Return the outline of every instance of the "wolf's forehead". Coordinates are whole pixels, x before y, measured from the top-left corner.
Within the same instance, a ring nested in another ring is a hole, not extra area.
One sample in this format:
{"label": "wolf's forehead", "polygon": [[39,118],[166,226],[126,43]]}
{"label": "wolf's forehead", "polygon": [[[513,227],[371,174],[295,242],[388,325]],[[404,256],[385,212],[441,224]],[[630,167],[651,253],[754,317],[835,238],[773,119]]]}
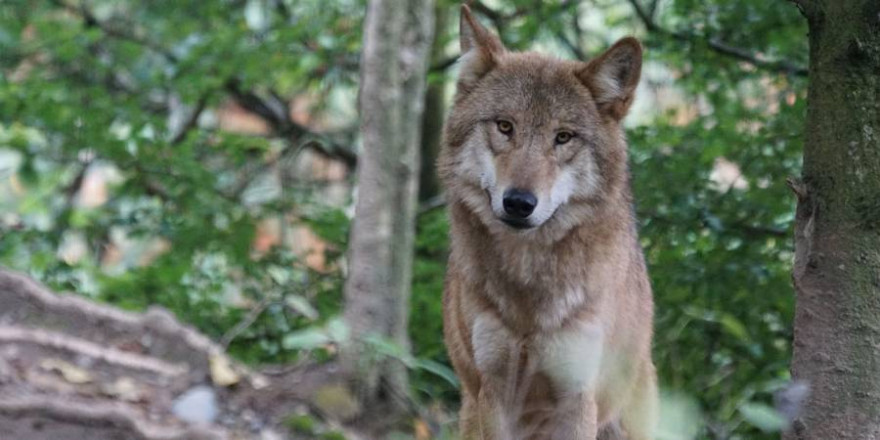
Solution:
{"label": "wolf's forehead", "polygon": [[577,80],[572,63],[540,56],[531,56],[527,57],[512,57],[503,61],[492,77],[492,101],[499,111],[508,112],[526,113],[539,119],[557,118],[563,116],[580,119],[585,116],[591,99],[588,89]]}

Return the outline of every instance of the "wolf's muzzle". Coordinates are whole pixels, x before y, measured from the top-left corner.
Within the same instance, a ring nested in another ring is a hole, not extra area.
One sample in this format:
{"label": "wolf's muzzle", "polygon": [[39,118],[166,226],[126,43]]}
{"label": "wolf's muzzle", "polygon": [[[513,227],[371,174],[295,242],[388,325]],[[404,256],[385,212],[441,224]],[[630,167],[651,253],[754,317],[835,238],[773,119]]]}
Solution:
{"label": "wolf's muzzle", "polygon": [[535,227],[528,220],[511,218],[506,216],[499,219],[509,226],[518,229],[529,229]]}
{"label": "wolf's muzzle", "polygon": [[537,205],[538,201],[534,194],[528,191],[517,189],[510,189],[505,192],[503,196],[503,207],[506,214],[514,219],[527,219],[532,213]]}

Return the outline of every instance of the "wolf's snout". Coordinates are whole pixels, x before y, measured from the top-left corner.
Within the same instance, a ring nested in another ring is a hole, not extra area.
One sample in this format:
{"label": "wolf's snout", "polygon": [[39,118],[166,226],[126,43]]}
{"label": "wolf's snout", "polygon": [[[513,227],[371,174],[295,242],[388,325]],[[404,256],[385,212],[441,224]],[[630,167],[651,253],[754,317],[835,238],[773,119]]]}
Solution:
{"label": "wolf's snout", "polygon": [[511,217],[519,219],[524,219],[531,215],[538,203],[537,198],[531,192],[518,189],[510,189],[504,193],[503,200],[503,207],[505,212]]}

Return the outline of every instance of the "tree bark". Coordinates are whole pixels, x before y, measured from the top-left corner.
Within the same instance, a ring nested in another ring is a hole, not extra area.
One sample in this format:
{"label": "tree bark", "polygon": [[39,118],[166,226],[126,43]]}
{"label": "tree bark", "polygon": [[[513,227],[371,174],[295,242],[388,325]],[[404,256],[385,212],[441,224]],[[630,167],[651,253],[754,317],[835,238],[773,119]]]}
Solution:
{"label": "tree bark", "polygon": [[390,408],[391,412],[404,410],[408,390],[407,371],[402,363],[393,359],[377,359],[365,343],[366,338],[377,337],[389,341],[408,350],[407,326],[419,171],[419,150],[428,55],[433,33],[433,2],[429,0],[370,0],[366,17],[361,73],[360,105],[363,148],[359,158],[357,174],[357,201],[349,248],[349,273],[345,288],[345,318],[353,339],[343,349],[341,358],[344,371],[355,386],[364,408]]}
{"label": "tree bark", "polygon": [[880,263],[880,3],[876,0],[802,0],[797,2],[808,19],[810,34],[809,97],[802,181],[791,183],[799,198],[796,221],[794,282],[797,294],[792,376],[811,385],[811,392],[799,417],[785,438],[789,440],[880,439]]}
{"label": "tree bark", "polygon": [[[422,120],[421,169],[419,187],[419,200],[427,200],[437,195],[441,189],[435,165],[440,148],[442,134],[446,85],[445,74],[432,81],[428,82],[425,98],[425,106]],[[444,5],[435,5],[434,35],[430,51],[430,65],[436,65],[446,58],[445,46],[448,42],[446,33],[450,7]]]}

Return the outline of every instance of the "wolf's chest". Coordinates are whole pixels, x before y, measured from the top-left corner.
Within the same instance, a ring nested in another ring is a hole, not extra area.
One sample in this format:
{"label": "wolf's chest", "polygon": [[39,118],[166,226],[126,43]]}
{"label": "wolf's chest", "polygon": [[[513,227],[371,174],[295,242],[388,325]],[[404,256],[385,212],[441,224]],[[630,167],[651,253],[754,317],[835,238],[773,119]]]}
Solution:
{"label": "wolf's chest", "polygon": [[541,373],[547,377],[555,389],[570,392],[579,392],[589,389],[595,384],[601,365],[603,342],[603,330],[598,324],[579,322],[552,332],[543,332],[535,335],[523,336],[514,334],[494,315],[485,313],[478,316],[474,323],[472,337],[475,364],[483,376],[510,389],[520,389],[523,393],[528,391],[529,378]]}
{"label": "wolf's chest", "polygon": [[564,330],[559,330],[572,315],[596,302],[598,289],[592,288],[567,288],[563,287],[565,283],[552,282],[550,283],[536,283],[528,288],[521,288],[491,283],[487,284],[487,296],[491,298],[506,322],[516,322],[528,327],[533,327],[546,336],[552,336]]}

